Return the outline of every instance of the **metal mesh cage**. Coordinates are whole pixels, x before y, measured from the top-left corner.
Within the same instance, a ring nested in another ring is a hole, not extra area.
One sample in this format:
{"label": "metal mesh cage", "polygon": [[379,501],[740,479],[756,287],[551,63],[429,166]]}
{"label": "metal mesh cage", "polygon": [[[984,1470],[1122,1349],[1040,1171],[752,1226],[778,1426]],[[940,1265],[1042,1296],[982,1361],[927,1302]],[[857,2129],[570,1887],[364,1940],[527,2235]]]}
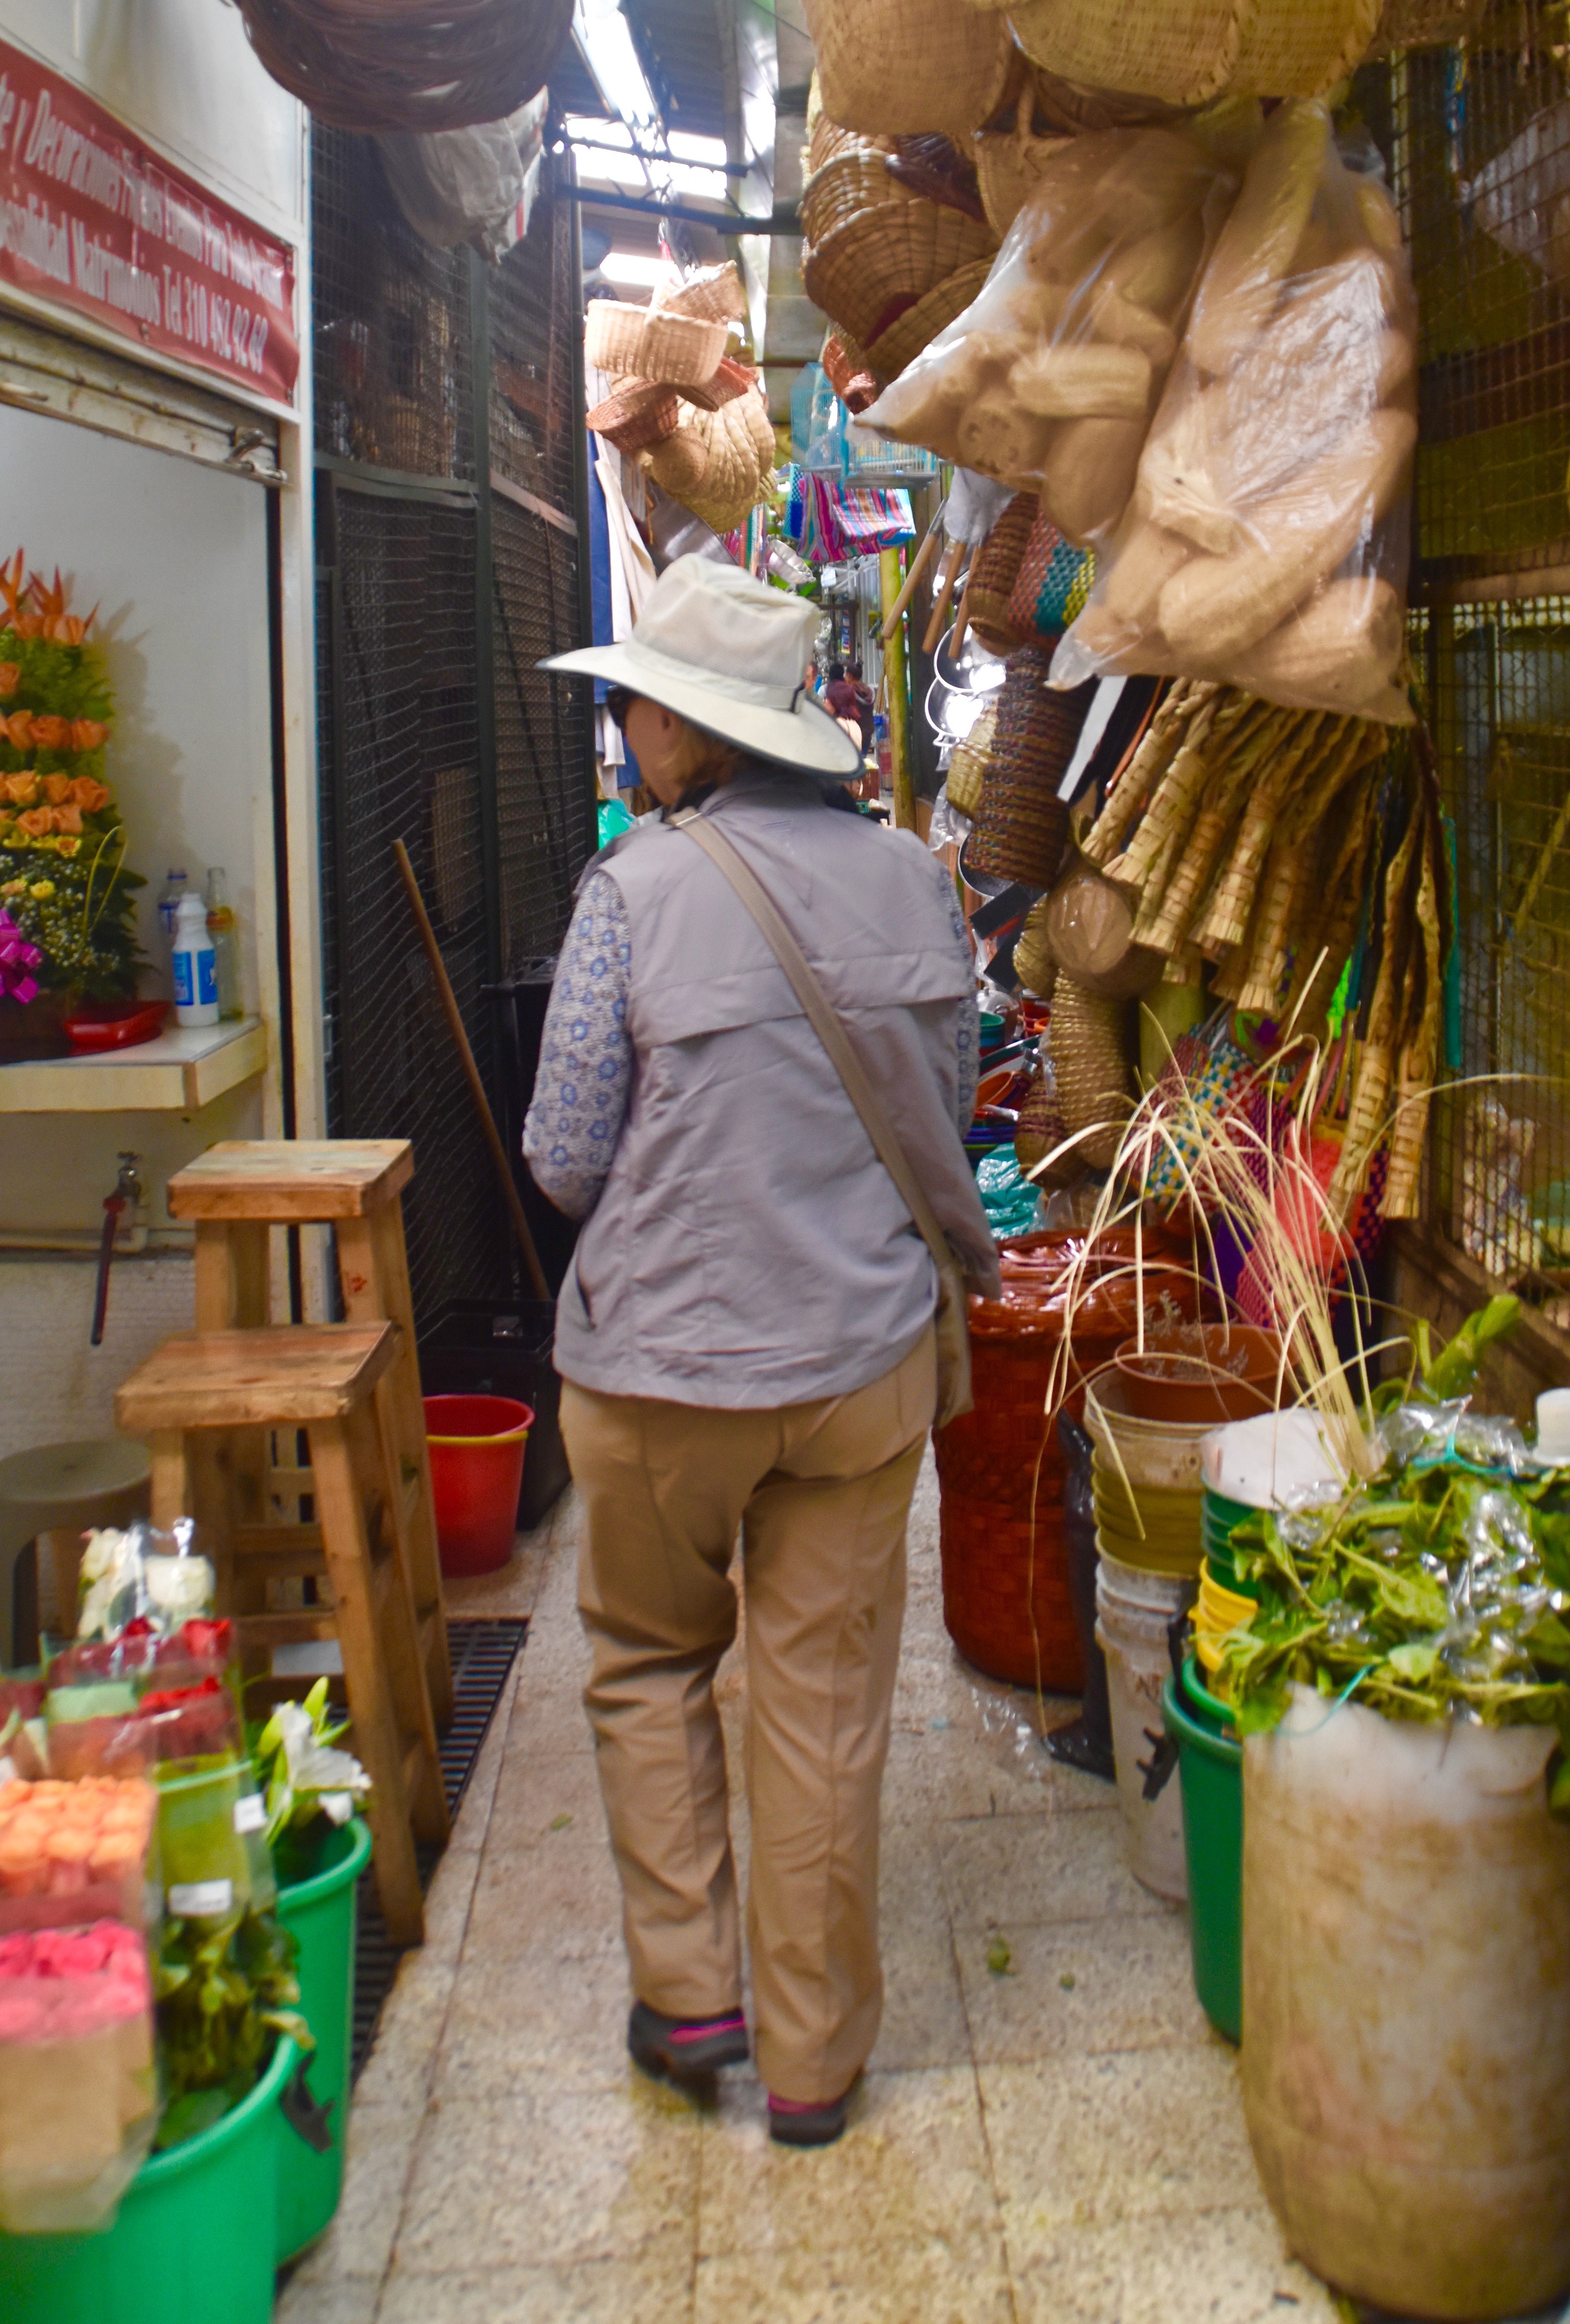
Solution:
{"label": "metal mesh cage", "polygon": [[596,844],[594,798],[586,776],[591,682],[550,675],[535,667],[540,658],[559,650],[576,631],[578,544],[577,537],[497,494],[493,501],[497,790],[504,963],[509,971],[557,950],[566,931],[577,873]]}
{"label": "metal mesh cage", "polygon": [[559,180],[547,176],[527,234],[487,275],[491,370],[490,454],[492,471],[567,513],[572,511],[576,409],[571,340],[564,324],[577,310],[568,201],[550,198]]}
{"label": "metal mesh cage", "polygon": [[404,1204],[416,1314],[428,1314],[452,1297],[493,1296],[511,1266],[500,1200],[391,850],[395,837],[405,839],[484,1077],[493,1075],[484,899],[485,832],[478,763],[474,622],[475,512],[460,506],[364,494],[327,485],[333,503],[332,687],[323,712],[324,771],[331,807],[324,915],[330,926],[334,1135],[411,1137],[418,1167]]}
{"label": "metal mesh cage", "polygon": [[339,457],[426,477],[474,477],[468,253],[435,249],[409,226],[383,176],[373,141],[318,123],[312,130],[312,227],[314,407],[317,448]]}
{"label": "metal mesh cage", "polygon": [[1528,3],[1492,15],[1467,48],[1412,53],[1360,75],[1356,94],[1389,162],[1412,255],[1421,327],[1412,647],[1455,837],[1459,953],[1459,1078],[1436,1108],[1428,1204],[1430,1226],[1489,1272],[1546,1304],[1553,1321],[1570,1320],[1560,1263],[1570,1251],[1570,517],[1565,498],[1570,438],[1570,93],[1555,11]]}

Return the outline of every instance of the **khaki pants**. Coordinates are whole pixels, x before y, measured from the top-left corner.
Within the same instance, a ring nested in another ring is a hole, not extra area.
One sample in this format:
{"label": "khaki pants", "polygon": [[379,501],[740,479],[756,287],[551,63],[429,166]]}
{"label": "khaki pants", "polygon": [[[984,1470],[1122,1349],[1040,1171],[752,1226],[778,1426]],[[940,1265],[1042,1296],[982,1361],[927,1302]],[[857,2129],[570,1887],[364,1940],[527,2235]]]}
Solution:
{"label": "khaki pants", "polygon": [[736,1592],[729,1571],[740,1526],[747,1610],[747,1780],[753,1827],[748,1923],[759,2071],[774,2094],[809,2104],[839,2097],[870,2054],[882,2012],[877,1936],[878,1813],[904,1601],[905,1521],[936,1400],[935,1341],[929,1330],[899,1366],[853,1395],[762,1411],[728,1411],[562,1388],[562,1422],[573,1473],[586,1512],[578,1600],[594,1660],[585,1700],[597,1739],[597,1764],[624,1900],[624,1930],[635,1995],[671,2016],[708,2017],[740,2005],[742,1964],[723,1735],[712,1690],[716,1665],[737,1632]]}

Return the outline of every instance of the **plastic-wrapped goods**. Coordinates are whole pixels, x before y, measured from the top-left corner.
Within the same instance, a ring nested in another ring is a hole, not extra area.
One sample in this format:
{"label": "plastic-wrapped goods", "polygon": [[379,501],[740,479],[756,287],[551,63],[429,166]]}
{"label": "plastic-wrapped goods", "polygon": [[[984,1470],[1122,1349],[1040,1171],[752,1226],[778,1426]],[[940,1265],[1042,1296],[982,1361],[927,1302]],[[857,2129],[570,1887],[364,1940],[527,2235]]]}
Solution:
{"label": "plastic-wrapped goods", "polygon": [[[1131,491],[1145,433],[1178,348],[1196,279],[1238,190],[1239,120],[1194,128],[1159,127],[1110,132],[1072,139],[1047,157],[978,297],[873,404],[864,423],[891,439],[917,445],[1039,496],[1043,511],[1064,535],[1081,546],[1104,538],[1118,523]],[[1242,108],[1245,147],[1257,122],[1257,108]]]}
{"label": "plastic-wrapped goods", "polygon": [[125,1529],[104,1528],[89,1532],[81,1563],[78,1638],[112,1638],[133,1628],[162,1636],[179,1628],[186,1620],[212,1613],[216,1574],[209,1560],[197,1553],[193,1521],[183,1517],[164,1532],[140,1519]]}
{"label": "plastic-wrapped goods", "polygon": [[1398,220],[1381,184],[1349,171],[1334,150],[1325,106],[1310,100],[1279,106],[1258,142],[1240,195],[1200,281],[1185,342],[1142,450],[1131,508],[1101,558],[1092,598],[1067,636],[1051,682],[1067,687],[1094,675],[1153,673],[1224,680],[1285,706],[1409,723],[1412,714],[1400,679],[1410,461],[1415,441],[1416,310]]}
{"label": "plastic-wrapped goods", "polygon": [[14,2234],[77,2231],[105,2226],[150,2149],[157,2120],[151,1982],[144,1941],[134,1929],[108,1918],[80,1928],[20,1931],[0,1938],[0,2229]]}
{"label": "plastic-wrapped goods", "polygon": [[249,1757],[198,1766],[165,1769],[158,1783],[158,1837],[166,1910],[171,1919],[218,1922],[272,1908],[278,1892],[267,1838],[267,1811]]}
{"label": "plastic-wrapped goods", "polygon": [[111,1918],[142,1928],[157,1896],[149,1877],[158,1802],[152,1785],[141,1779],[89,1778],[78,1783],[12,1781],[0,1787],[0,1934]]}
{"label": "plastic-wrapped goods", "polygon": [[1549,1815],[1544,1771],[1556,1738],[1549,1726],[1494,1727],[1451,1719],[1406,1723],[1298,1688],[1274,1732],[1249,1734],[1244,1744],[1242,2088],[1248,2127],[1261,2176],[1294,2251],[1319,2274],[1362,2302],[1430,2319],[1513,2319],[1562,2302],[1570,2285],[1570,1827]]}
{"label": "plastic-wrapped goods", "polygon": [[87,1639],[64,1651],[50,1666],[44,1704],[50,1773],[65,1778],[147,1774],[162,1763],[242,1752],[243,1731],[237,1694],[228,1683],[233,1628],[227,1621],[198,1618],[162,1637],[139,1628],[111,1640]]}

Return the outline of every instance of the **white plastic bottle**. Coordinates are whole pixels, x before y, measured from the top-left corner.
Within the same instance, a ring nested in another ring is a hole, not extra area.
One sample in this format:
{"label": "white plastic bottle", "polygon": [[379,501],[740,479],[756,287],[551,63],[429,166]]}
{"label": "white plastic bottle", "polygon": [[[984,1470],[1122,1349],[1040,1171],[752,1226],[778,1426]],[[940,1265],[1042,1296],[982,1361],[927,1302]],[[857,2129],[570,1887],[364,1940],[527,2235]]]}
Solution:
{"label": "white plastic bottle", "polygon": [[166,873],[166,881],[158,901],[158,913],[160,924],[165,942],[172,946],[174,941],[175,919],[180,901],[187,888],[188,875],[184,869],[171,868]]}
{"label": "white plastic bottle", "polygon": [[216,1026],[219,1020],[216,953],[208,927],[206,901],[199,893],[188,890],[180,899],[177,908],[172,949],[172,961],[176,1019],[181,1028]]}

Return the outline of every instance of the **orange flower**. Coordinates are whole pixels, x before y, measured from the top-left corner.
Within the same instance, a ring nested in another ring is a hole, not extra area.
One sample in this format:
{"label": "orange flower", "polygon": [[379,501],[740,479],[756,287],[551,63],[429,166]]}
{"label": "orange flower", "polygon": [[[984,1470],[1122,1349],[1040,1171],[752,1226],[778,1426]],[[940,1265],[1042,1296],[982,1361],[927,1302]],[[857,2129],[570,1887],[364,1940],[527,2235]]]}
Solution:
{"label": "orange flower", "polygon": [[14,694],[20,681],[21,676],[20,666],[11,662],[0,663],[0,698],[7,697]]}
{"label": "orange flower", "polygon": [[49,833],[52,827],[52,814],[51,809],[45,807],[38,807],[18,817],[20,827],[32,836],[40,837]]}
{"label": "orange flower", "polygon": [[82,829],[81,808],[74,804],[55,805],[51,810],[51,818],[53,830],[58,833],[77,836],[80,835]]}
{"label": "orange flower", "polygon": [[34,746],[58,752],[71,750],[71,722],[55,715],[34,715],[32,723],[32,741]]}
{"label": "orange flower", "polygon": [[79,776],[71,779],[69,787],[69,796],[85,813],[93,814],[108,804],[113,795],[109,788],[88,777]]}
{"label": "orange flower", "polygon": [[42,779],[44,798],[52,806],[60,807],[65,804],[71,797],[71,779],[61,774],[56,773],[44,776]]}
{"label": "orange flower", "polygon": [[66,614],[60,614],[45,617],[42,624],[42,633],[51,641],[78,648],[85,641],[89,627],[97,611],[95,607],[94,613],[85,618]]}
{"label": "orange flower", "polygon": [[38,778],[32,770],[27,770],[13,774],[0,777],[0,791],[14,804],[21,807],[27,807],[33,804],[38,796]]}
{"label": "orange flower", "polygon": [[19,548],[12,558],[0,563],[0,598],[4,603],[10,624],[19,628],[23,595],[24,551]]}
{"label": "orange flower", "polygon": [[[82,752],[101,747],[106,741],[109,732],[107,724],[98,721],[88,719],[79,719],[72,722],[70,747],[74,752]],[[4,693],[5,665],[0,665],[0,694]]]}
{"label": "orange flower", "polygon": [[9,740],[15,748],[27,749],[32,746],[32,713],[23,710],[12,714],[4,723]]}
{"label": "orange flower", "polygon": [[57,839],[56,845],[58,853],[63,857],[72,857],[78,852],[81,843],[79,837],[69,836]]}

